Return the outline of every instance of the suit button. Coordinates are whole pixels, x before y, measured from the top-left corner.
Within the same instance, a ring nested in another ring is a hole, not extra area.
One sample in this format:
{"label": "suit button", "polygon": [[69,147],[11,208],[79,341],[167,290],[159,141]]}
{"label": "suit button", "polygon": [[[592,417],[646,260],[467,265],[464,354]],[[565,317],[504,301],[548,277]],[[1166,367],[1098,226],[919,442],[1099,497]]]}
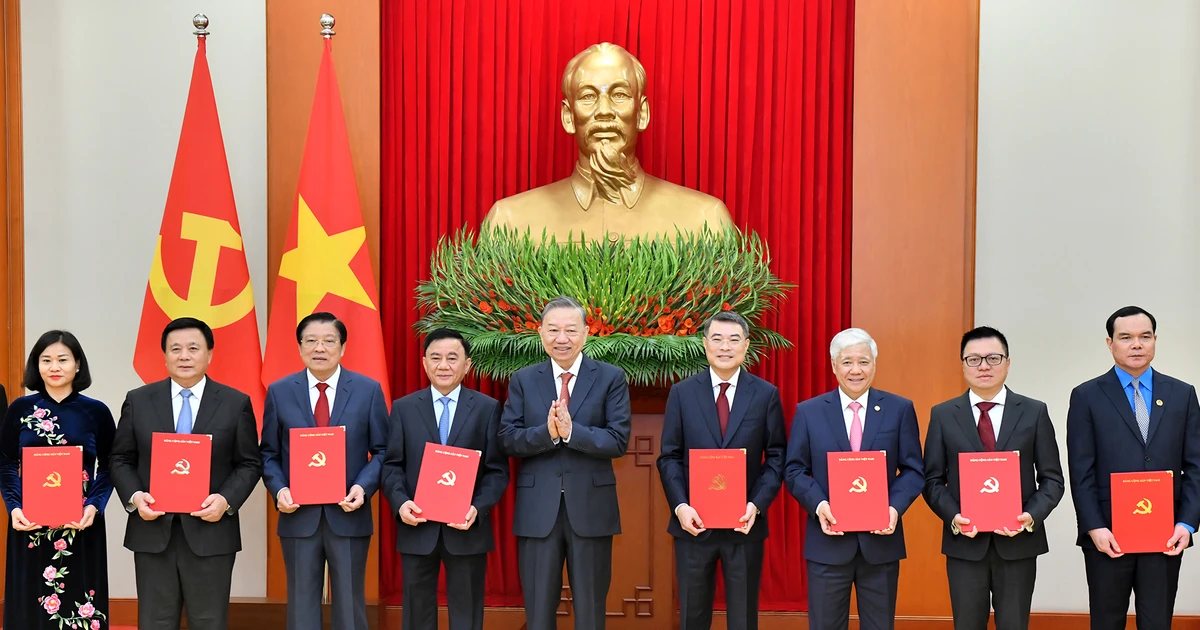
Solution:
{"label": "suit button", "polygon": [[1145,456],[1144,460],[1145,462],[1149,462],[1151,461],[1151,457],[1149,456]]}

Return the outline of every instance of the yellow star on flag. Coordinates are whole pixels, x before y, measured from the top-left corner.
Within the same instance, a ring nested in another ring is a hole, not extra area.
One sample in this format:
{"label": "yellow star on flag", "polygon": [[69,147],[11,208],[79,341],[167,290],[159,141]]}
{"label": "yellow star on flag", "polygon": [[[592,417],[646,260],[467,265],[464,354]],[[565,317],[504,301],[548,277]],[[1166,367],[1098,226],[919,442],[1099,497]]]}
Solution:
{"label": "yellow star on flag", "polygon": [[296,323],[314,311],[327,294],[332,294],[372,309],[376,308],[360,280],[350,267],[350,263],[365,243],[365,227],[361,226],[332,235],[328,234],[302,196],[299,196],[297,247],[283,254],[278,275],[296,282]]}

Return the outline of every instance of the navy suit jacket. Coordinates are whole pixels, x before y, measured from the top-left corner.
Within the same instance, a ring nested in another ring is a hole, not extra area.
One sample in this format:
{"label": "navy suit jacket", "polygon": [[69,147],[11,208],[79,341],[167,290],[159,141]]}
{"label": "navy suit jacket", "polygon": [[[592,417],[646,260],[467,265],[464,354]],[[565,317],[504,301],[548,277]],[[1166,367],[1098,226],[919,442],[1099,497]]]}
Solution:
{"label": "navy suit jacket", "polygon": [[670,510],[689,501],[689,449],[741,448],[746,450],[746,497],[760,510],[753,527],[747,535],[731,530],[708,530],[695,537],[684,531],[674,514],[668,519],[668,532],[676,537],[703,541],[715,535],[729,542],[760,541],[768,536],[767,509],[778,494],[782,485],[786,439],[779,392],[776,386],[742,369],[739,376],[725,436],[721,436],[709,369],[694,375],[672,386],[669,392],[661,442],[661,452],[657,462],[661,480]]}
{"label": "navy suit jacket", "polygon": [[[490,553],[494,546],[493,530],[490,519],[491,510],[502,498],[509,481],[509,461],[500,448],[498,435],[501,406],[498,401],[477,391],[462,387],[447,440],[449,446],[481,451],[481,456],[471,503],[477,510],[476,521],[466,532],[438,522],[425,522],[412,527],[398,520],[398,512],[391,516],[397,520],[396,550],[400,553],[422,555],[432,554],[441,534],[447,552],[457,555]],[[426,387],[394,402],[389,422],[391,429],[383,470],[384,494],[395,511],[415,496],[426,443],[440,444],[437,420],[434,414],[432,392]]]}
{"label": "navy suit jacket", "polygon": [[1152,384],[1153,400],[1146,400],[1150,413],[1148,441],[1143,441],[1131,406],[1114,369],[1077,387],[1071,393],[1067,419],[1068,468],[1078,527],[1077,545],[1092,545],[1088,532],[1093,529],[1111,528],[1110,474],[1116,472],[1173,471],[1175,521],[1195,527],[1200,523],[1200,406],[1193,386],[1154,370]]}
{"label": "navy suit jacket", "polygon": [[[859,550],[868,563],[879,564],[900,560],[906,557],[902,518],[898,519],[896,529],[890,536],[859,532],[836,536],[823,534],[815,509],[829,497],[827,453],[832,452],[847,452],[851,451],[838,389],[797,405],[790,436],[785,474],[788,488],[809,514],[805,542],[805,558],[823,564],[848,564]],[[924,476],[919,427],[913,403],[902,397],[872,388],[867,395],[861,451],[886,451],[886,461],[889,474],[889,504],[902,516],[923,489]]]}
{"label": "navy suit jacket", "polygon": [[585,537],[613,536],[621,531],[615,472],[611,461],[625,454],[631,428],[630,401],[625,374],[619,368],[584,356],[568,406],[573,428],[569,441],[552,442],[547,423],[550,405],[559,398],[550,360],[518,370],[511,378],[501,420],[500,438],[503,450],[510,456],[522,458],[517,479],[513,534],[522,537],[543,538],[548,536],[557,520],[560,502],[565,500],[569,524],[577,535]]}
{"label": "navy suit jacket", "polygon": [[[374,528],[370,500],[379,487],[383,454],[387,443],[387,409],[380,384],[367,376],[353,372],[342,367],[330,415],[330,426],[344,426],[346,434],[346,493],[354,484],[363,487],[366,502],[357,510],[347,513],[338,505],[306,505],[289,514],[279,514],[277,532],[280,537],[307,537],[316,533],[323,512],[332,531],[339,536],[372,536]],[[290,428],[316,428],[309,392],[307,369],[273,382],[267,389],[261,446],[264,483],[272,498],[276,498],[281,489],[290,485]]]}

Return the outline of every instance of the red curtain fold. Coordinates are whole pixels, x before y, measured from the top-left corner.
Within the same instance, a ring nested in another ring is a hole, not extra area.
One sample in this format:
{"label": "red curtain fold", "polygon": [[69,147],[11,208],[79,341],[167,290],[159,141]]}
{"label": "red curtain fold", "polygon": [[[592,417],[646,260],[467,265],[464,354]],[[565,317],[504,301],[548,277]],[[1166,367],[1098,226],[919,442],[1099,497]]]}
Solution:
{"label": "red curtain fold", "polygon": [[[568,59],[591,44],[609,40],[630,50],[647,68],[651,123],[639,141],[639,156],[647,172],[723,199],[740,228],[758,232],[769,246],[774,272],[797,287],[765,322],[791,340],[796,348],[770,356],[753,371],[780,386],[789,425],[795,403],[834,387],[826,344],[850,320],[851,156],[853,9],[852,0],[616,0],[606,3],[571,0],[475,2],[396,0],[382,3],[382,123],[381,310],[397,396],[428,385],[420,365],[420,341],[411,328],[416,320],[415,286],[428,275],[428,259],[438,240],[465,225],[476,229],[493,201],[570,175],[575,145],[559,124],[561,74]],[[773,505],[761,593],[762,610],[793,611],[807,609],[803,548],[804,512],[785,490]],[[513,486],[493,514],[498,549],[489,557],[486,596],[488,606],[521,606],[515,538],[510,534]],[[400,603],[400,562],[394,550],[395,519],[382,520],[381,594],[388,604]],[[481,380],[471,384],[502,400],[505,386]]]}

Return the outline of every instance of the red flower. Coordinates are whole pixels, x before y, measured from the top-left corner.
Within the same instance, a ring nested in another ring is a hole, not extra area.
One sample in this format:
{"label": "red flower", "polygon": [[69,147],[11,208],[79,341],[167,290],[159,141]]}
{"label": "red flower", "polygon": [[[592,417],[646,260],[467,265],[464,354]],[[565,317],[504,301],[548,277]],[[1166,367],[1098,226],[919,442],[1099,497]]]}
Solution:
{"label": "red flower", "polygon": [[528,321],[525,323],[525,327],[527,330],[534,331],[538,330],[538,326],[534,321]]}
{"label": "red flower", "polygon": [[509,277],[502,278],[508,286],[513,286],[513,279]]}
{"label": "red flower", "polygon": [[486,314],[489,314],[493,312],[493,308],[489,303],[484,301],[480,301],[478,306],[481,311]]}
{"label": "red flower", "polygon": [[511,308],[509,304],[503,300],[498,300],[497,305],[501,311],[507,311]]}
{"label": "red flower", "polygon": [[56,594],[53,594],[45,598],[42,603],[43,607],[47,613],[52,615],[58,612],[61,605],[61,602]]}
{"label": "red flower", "polygon": [[729,302],[724,302],[722,306],[722,310],[727,311],[733,310],[733,308],[730,304]]}
{"label": "red flower", "polygon": [[669,315],[665,315],[658,318],[658,323],[659,329],[664,333],[668,333],[674,329],[675,325],[674,317]]}
{"label": "red flower", "polygon": [[53,547],[58,551],[62,551],[67,549],[67,544],[65,540],[61,539],[55,541]]}

